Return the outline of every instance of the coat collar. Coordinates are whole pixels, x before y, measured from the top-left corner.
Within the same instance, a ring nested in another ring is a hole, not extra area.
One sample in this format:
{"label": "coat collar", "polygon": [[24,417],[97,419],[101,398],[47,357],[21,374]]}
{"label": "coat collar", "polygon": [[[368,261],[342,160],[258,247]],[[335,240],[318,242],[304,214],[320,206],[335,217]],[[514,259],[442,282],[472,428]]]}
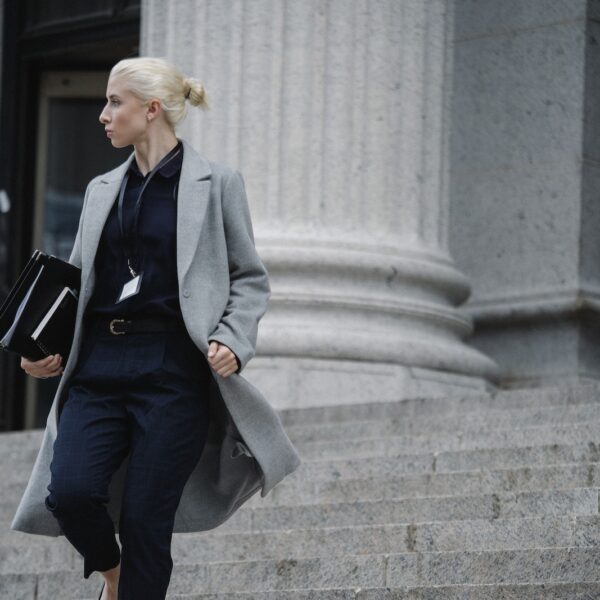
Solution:
{"label": "coat collar", "polygon": [[[185,140],[178,138],[183,144],[183,158],[177,193],[177,270],[180,287],[191,265],[199,239],[208,205],[212,171],[208,160],[201,155]],[[98,183],[90,190],[83,224],[82,245],[82,287],[85,287],[92,270],[100,237],[111,208],[117,196],[121,182],[126,172],[130,167],[135,155],[133,150],[129,157],[116,168],[99,176]]]}
{"label": "coat collar", "polygon": [[[170,178],[180,171],[183,157],[183,145],[180,140],[177,145],[170,151],[175,153],[167,163],[162,166],[156,173],[159,174],[164,178]],[[145,179],[148,174],[147,172],[145,177],[141,172],[134,155],[129,166],[128,171],[135,174],[141,179]]]}

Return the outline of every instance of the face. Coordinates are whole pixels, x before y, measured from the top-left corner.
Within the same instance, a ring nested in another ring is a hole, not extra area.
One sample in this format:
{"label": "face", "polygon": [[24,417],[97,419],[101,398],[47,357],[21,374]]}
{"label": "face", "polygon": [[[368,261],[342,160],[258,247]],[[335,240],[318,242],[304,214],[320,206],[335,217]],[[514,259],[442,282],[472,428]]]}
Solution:
{"label": "face", "polygon": [[160,115],[160,100],[154,99],[145,103],[127,89],[121,81],[111,78],[108,83],[106,93],[107,101],[100,115],[99,120],[104,126],[107,131],[107,136],[111,141],[113,146],[119,148],[138,143],[147,137],[149,127]]}

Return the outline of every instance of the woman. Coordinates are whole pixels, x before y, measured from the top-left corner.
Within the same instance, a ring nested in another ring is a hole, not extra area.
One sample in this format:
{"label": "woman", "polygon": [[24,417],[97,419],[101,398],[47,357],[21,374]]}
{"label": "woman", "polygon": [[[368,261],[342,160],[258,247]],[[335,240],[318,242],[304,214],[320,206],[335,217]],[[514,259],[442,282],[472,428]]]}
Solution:
{"label": "woman", "polygon": [[[264,314],[270,292],[267,272],[256,252],[243,180],[240,172],[205,159],[174,132],[185,113],[185,99],[196,106],[206,106],[204,87],[164,59],[144,57],[122,60],[112,68],[107,87],[107,103],[99,117],[115,147],[134,146],[134,152],[121,166],[93,179],[88,186],[70,262],[82,268],[80,295],[72,348],[64,370],[59,355],[32,362],[22,358],[21,367],[35,378],[62,375],[50,413],[40,452],[11,528],[43,535],[64,535],[84,558],[84,578],[97,569],[104,577],[100,600],[165,599],[173,567],[170,549],[173,531],[200,531],[218,526],[262,487],[262,496],[301,463],[274,410],[240,373],[254,354],[258,322]],[[120,549],[113,534],[119,531]]]}

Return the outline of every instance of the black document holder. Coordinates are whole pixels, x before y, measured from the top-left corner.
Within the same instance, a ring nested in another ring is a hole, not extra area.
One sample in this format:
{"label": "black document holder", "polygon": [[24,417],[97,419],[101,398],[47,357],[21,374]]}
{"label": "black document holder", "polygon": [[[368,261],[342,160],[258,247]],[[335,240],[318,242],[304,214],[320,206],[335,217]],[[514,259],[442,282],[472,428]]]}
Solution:
{"label": "black document holder", "polygon": [[0,308],[0,349],[15,353],[34,361],[44,358],[51,354],[61,353],[63,359],[62,364],[66,364],[73,340],[75,320],[72,308],[64,312],[58,309],[54,316],[51,329],[44,338],[45,344],[38,344],[31,336],[65,287],[69,287],[78,299],[80,290],[81,269],[63,260],[36,249]]}

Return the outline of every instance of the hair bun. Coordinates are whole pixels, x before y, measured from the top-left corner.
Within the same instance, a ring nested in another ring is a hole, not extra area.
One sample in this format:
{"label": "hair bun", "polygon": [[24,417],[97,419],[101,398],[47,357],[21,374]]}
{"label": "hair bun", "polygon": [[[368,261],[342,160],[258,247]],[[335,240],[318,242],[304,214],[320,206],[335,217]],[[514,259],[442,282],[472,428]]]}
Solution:
{"label": "hair bun", "polygon": [[183,77],[183,92],[184,98],[190,102],[194,106],[202,106],[204,109],[209,107],[206,97],[206,91],[202,83],[198,80],[192,77]]}

